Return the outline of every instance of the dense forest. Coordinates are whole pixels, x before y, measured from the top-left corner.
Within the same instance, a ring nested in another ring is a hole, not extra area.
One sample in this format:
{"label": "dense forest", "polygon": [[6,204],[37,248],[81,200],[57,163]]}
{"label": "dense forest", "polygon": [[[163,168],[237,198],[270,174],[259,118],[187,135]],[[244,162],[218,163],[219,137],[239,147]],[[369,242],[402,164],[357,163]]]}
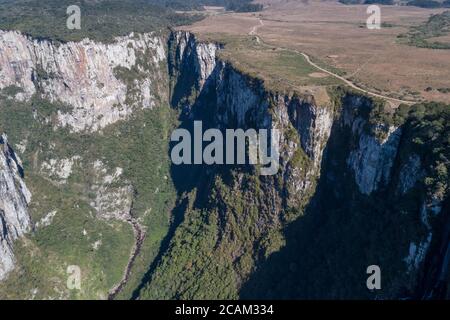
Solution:
{"label": "dense forest", "polygon": [[202,10],[204,6],[218,6],[225,7],[227,10],[239,12],[248,12],[259,11],[263,9],[263,6],[260,4],[253,4],[251,0],[149,0],[149,2],[166,7],[169,7],[178,10],[189,10],[191,9]]}
{"label": "dense forest", "polygon": [[439,37],[448,35],[450,32],[450,11],[445,11],[444,13],[438,14],[433,15],[424,23],[418,26],[415,26],[410,29],[408,33],[404,34],[400,34],[398,37],[400,42],[404,42],[410,45],[422,48],[441,49],[450,49],[450,43],[442,41],[430,41],[430,39],[434,39]]}
{"label": "dense forest", "polygon": [[413,0],[407,3],[408,6],[415,6],[425,8],[449,8],[450,6],[450,2],[449,0],[442,2],[440,2],[432,0]]}
{"label": "dense forest", "polygon": [[[450,0],[441,1],[429,0],[412,0],[406,3],[407,6],[413,6],[425,8],[450,8]],[[339,0],[339,2],[345,4],[349,5],[364,4],[371,4],[392,5],[398,5],[399,2],[394,0]],[[403,3],[399,4],[403,5]]]}
{"label": "dense forest", "polygon": [[[99,1],[85,0],[0,0],[0,30],[18,30],[37,38],[46,38],[61,42],[70,41],[78,41],[86,37],[101,41],[112,41],[114,37],[128,34],[132,32],[145,32],[154,31],[169,26],[176,26],[189,24],[204,18],[200,13],[182,13],[178,11],[202,11],[204,5],[211,5],[222,6],[229,10],[246,12],[251,11],[257,11],[262,9],[261,5],[250,4],[251,0],[120,0],[105,0]],[[66,25],[67,17],[68,19],[67,8],[72,5],[79,5],[81,12],[81,30],[69,30]]]}

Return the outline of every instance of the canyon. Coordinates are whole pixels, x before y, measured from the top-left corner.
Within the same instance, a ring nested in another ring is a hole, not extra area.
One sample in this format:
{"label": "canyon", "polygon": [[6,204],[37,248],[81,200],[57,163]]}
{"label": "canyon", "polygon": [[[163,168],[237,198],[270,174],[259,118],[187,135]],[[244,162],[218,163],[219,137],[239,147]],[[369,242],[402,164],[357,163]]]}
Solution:
{"label": "canyon", "polygon": [[[151,299],[322,298],[403,298],[420,297],[442,283],[440,271],[449,267],[444,253],[450,242],[443,223],[448,221],[448,187],[437,179],[425,184],[426,178],[434,177],[437,163],[427,150],[440,147],[431,140],[418,145],[414,115],[420,112],[430,112],[429,118],[440,120],[441,115],[425,107],[405,106],[392,110],[380,100],[342,85],[321,87],[328,99],[318,99],[313,93],[274,89],[222,57],[226,44],[198,40],[192,32],[170,30],[166,33],[131,34],[107,44],[86,40],[59,44],[35,39],[14,31],[0,31],[0,89],[3,97],[1,112],[8,121],[1,123],[9,138],[2,138],[1,213],[3,227],[0,263],[5,288],[12,288],[18,272],[40,281],[29,284],[23,295],[28,299],[33,291],[43,298],[106,297]],[[194,132],[195,121],[202,121],[204,129],[278,130],[280,134],[280,169],[274,176],[259,175],[263,168],[255,166],[171,164],[169,155],[171,132],[176,128]],[[83,262],[92,285],[78,293],[68,292],[58,266],[79,261]],[[384,279],[382,292],[370,291],[365,287],[366,267],[375,264],[380,265]],[[46,285],[49,274],[33,268],[25,256],[40,252],[49,252],[46,267],[56,269],[51,287]],[[70,255],[46,233],[60,234],[73,223],[74,236],[60,239],[75,247]],[[104,255],[118,257],[112,271],[101,265],[93,267],[87,261],[101,260]],[[58,210],[51,223],[41,228],[32,227],[46,214]],[[61,199],[52,199],[52,187],[61,190]],[[413,111],[400,119],[399,114],[405,107]],[[15,117],[27,125],[17,129]],[[23,167],[13,148],[25,159]],[[129,223],[139,225],[133,234]],[[117,234],[125,235],[123,239],[113,240]]]}

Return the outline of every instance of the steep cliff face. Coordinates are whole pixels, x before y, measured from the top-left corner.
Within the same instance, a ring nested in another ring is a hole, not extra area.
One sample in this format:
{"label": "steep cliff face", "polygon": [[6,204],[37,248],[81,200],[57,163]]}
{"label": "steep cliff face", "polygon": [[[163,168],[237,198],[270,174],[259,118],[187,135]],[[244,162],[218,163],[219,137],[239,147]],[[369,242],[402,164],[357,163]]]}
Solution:
{"label": "steep cliff face", "polygon": [[[28,37],[18,32],[0,32],[0,130],[8,133],[11,144],[23,160],[26,177],[21,177],[33,194],[33,200],[28,208],[29,216],[26,228],[21,229],[11,217],[22,216],[22,206],[6,202],[8,219],[2,220],[2,251],[0,256],[9,272],[2,280],[0,288],[0,299],[22,299],[107,298],[111,288],[123,287],[124,278],[131,283],[128,292],[134,289],[159,246],[168,228],[168,216],[176,195],[169,178],[168,135],[175,118],[168,106],[167,35],[163,33],[131,34],[106,44],[86,39],[79,42],[61,43]],[[68,265],[78,265],[84,275],[82,290],[68,290],[66,269]],[[141,253],[137,271],[130,276],[130,270],[141,245],[147,249]],[[18,241],[14,231],[21,235],[26,230],[33,230]],[[153,232],[150,238],[143,240],[147,226]],[[10,185],[5,192],[11,192]]]}
{"label": "steep cliff face", "polygon": [[0,138],[0,234],[0,280],[3,280],[6,276],[14,267],[15,261],[13,250],[13,242],[30,230],[30,218],[28,212],[28,204],[31,199],[31,194],[27,188],[23,180],[23,170],[21,162],[8,143],[7,136],[3,134]]}
{"label": "steep cliff face", "polygon": [[[0,89],[11,87],[19,89],[14,98],[24,101],[28,100],[36,94],[52,102],[57,102],[67,105],[69,110],[62,110],[58,115],[58,126],[63,127],[67,126],[75,132],[86,130],[95,131],[127,117],[134,108],[151,108],[155,106],[156,92],[164,90],[157,85],[165,71],[160,65],[166,58],[164,39],[154,34],[131,34],[126,37],[121,37],[111,44],[103,44],[86,39],[80,42],[73,42],[58,44],[49,41],[32,39],[18,32],[0,31]],[[137,74],[131,79],[127,79],[125,73],[133,69]]]}
{"label": "steep cliff face", "polygon": [[[379,102],[344,88],[328,88],[329,102],[318,103],[313,94],[273,91],[261,80],[248,75],[220,57],[221,44],[200,42],[190,32],[172,32],[167,38],[156,34],[130,35],[107,45],[87,40],[76,43],[59,44],[31,39],[17,32],[0,32],[0,89],[14,93],[6,102],[34,107],[33,99],[38,97],[59,106],[56,113],[49,116],[32,109],[31,129],[44,131],[43,139],[24,127],[16,143],[34,172],[34,186],[44,185],[55,193],[62,191],[54,199],[39,188],[45,200],[38,203],[37,238],[46,241],[48,229],[57,237],[64,221],[75,221],[68,238],[87,250],[64,257],[66,249],[51,241],[48,252],[57,252],[68,261],[73,256],[86,254],[85,261],[121,253],[127,255],[127,238],[122,242],[113,240],[120,227],[111,225],[113,220],[143,224],[135,248],[145,247],[140,264],[134,272],[128,273],[137,254],[134,250],[131,264],[127,264],[126,280],[133,273],[135,288],[147,261],[152,265],[135,295],[144,298],[386,298],[408,297],[433,290],[449,259],[444,258],[448,242],[438,224],[446,225],[445,204],[448,194],[445,178],[447,168],[438,143],[419,143],[414,115],[417,110],[402,121],[391,121],[396,113],[379,110]],[[202,120],[204,129],[279,129],[279,169],[275,175],[261,176],[261,166],[186,165],[169,167],[167,135],[173,124],[167,107],[170,103],[179,113],[179,127],[193,130],[193,121]],[[12,242],[29,229],[27,206],[30,196],[23,182],[21,163],[9,147],[3,147],[1,184],[2,259],[4,274],[13,267]],[[383,273],[383,292],[369,292],[366,286],[366,267],[379,264]],[[108,223],[100,232],[86,231],[86,221],[94,231],[105,219]],[[92,285],[91,294],[96,296],[105,283]],[[101,268],[93,277],[93,282],[103,277]],[[432,141],[440,141],[444,134],[437,132]],[[148,241],[140,237],[148,230]],[[177,196],[176,208],[171,207]]]}
{"label": "steep cliff face", "polygon": [[[315,298],[396,297],[415,294],[432,240],[429,224],[417,222],[421,215],[428,217],[432,209],[429,203],[433,197],[422,188],[425,167],[421,159],[406,147],[410,142],[402,124],[394,124],[376,117],[379,103],[356,92],[341,92],[332,104],[318,105],[311,94],[282,94],[268,90],[262,81],[246,75],[218,56],[220,46],[198,42],[191,33],[175,32],[169,42],[169,68],[172,81],[172,104],[183,109],[182,127],[191,128],[193,120],[201,120],[210,128],[280,129],[280,169],[275,176],[258,177],[258,168],[215,167],[202,169],[189,167],[181,171],[183,193],[189,203],[184,210],[185,221],[180,225],[143,295],[152,298],[234,298],[240,296],[246,298]],[[380,293],[368,291],[365,286],[366,268],[373,264],[381,264],[387,289]],[[204,234],[190,242],[191,234]],[[187,186],[185,181],[196,181]],[[180,271],[185,275],[179,280]],[[200,284],[211,283],[213,287]]]}
{"label": "steep cliff face", "polygon": [[[185,107],[187,114],[188,122],[194,119],[202,120],[207,126],[222,129],[238,128],[247,129],[278,129],[280,133],[281,173],[287,183],[285,187],[298,196],[308,190],[319,171],[324,147],[331,130],[334,109],[329,105],[318,105],[312,95],[283,94],[267,91],[261,81],[250,77],[235,69],[232,65],[217,58],[217,53],[220,48],[218,44],[207,44],[197,41],[194,35],[186,32],[177,32],[172,35],[170,44],[172,55],[168,57],[172,63],[169,68],[173,82],[173,103],[177,106]],[[296,165],[302,156],[307,163],[301,168]],[[190,80],[190,86],[186,86],[188,76]]]}
{"label": "steep cliff face", "polygon": [[353,169],[358,186],[360,191],[365,194],[369,194],[374,191],[377,190],[380,185],[386,185],[390,179],[390,172],[392,168],[400,139],[401,134],[400,129],[390,128],[387,137],[383,141],[379,141],[376,137],[359,132],[360,136],[358,149],[352,151],[348,160],[349,166]]}

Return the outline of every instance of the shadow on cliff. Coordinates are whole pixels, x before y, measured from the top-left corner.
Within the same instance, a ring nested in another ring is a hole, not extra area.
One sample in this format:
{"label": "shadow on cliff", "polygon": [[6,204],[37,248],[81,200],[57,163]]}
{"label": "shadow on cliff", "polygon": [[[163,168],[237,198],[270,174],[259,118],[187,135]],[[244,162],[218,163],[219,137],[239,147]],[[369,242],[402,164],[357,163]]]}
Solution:
{"label": "shadow on cliff", "polygon": [[[157,255],[153,260],[148,270],[143,277],[139,285],[133,292],[132,299],[138,299],[142,290],[151,280],[153,274],[160,263],[162,258],[169,248],[170,243],[178,227],[184,220],[184,216],[189,207],[189,193],[195,189],[197,190],[197,195],[193,202],[199,207],[204,203],[208,194],[208,189],[217,169],[215,166],[208,166],[201,164],[186,164],[176,165],[172,163],[170,169],[171,179],[177,192],[177,202],[171,213],[172,220],[168,231],[161,243]],[[211,83],[217,70],[215,69],[205,83],[201,91],[197,86],[199,75],[192,72],[186,72],[190,69],[186,66],[181,68],[181,73],[177,76],[178,81],[174,85],[172,94],[171,103],[172,107],[180,109],[179,122],[179,126],[175,129],[184,129],[190,132],[192,140],[191,156],[194,154],[194,121],[202,121],[203,125],[203,131],[208,129],[212,125],[214,115],[215,105],[209,102],[216,101],[215,91],[209,89]],[[193,104],[191,104],[191,89],[199,90],[198,96]],[[169,151],[168,156],[171,158],[172,149],[178,142],[169,142]],[[169,72],[172,76],[175,73],[173,65],[169,63]]]}
{"label": "shadow on cliff", "polygon": [[172,215],[173,219],[170,226],[167,234],[161,243],[158,253],[150,265],[147,271],[144,275],[138,287],[133,291],[131,299],[134,300],[138,299],[142,290],[151,279],[152,275],[156,269],[161,259],[168,248],[171,240],[178,226],[182,222],[184,215],[184,213],[188,205],[188,199],[184,198],[177,202],[176,207],[172,211]]}
{"label": "shadow on cliff", "polygon": [[[393,296],[407,296],[411,293],[394,279],[403,277],[405,265],[402,260],[409,243],[401,243],[401,237],[416,220],[409,222],[401,215],[395,213],[399,211],[390,190],[382,190],[369,196],[361,194],[358,190],[353,173],[348,169],[347,158],[353,144],[351,130],[345,128],[336,120],[332,127],[331,134],[324,152],[321,173],[315,193],[305,209],[304,214],[288,225],[284,230],[285,246],[262,261],[241,288],[240,298],[245,299],[360,299],[389,298]],[[369,276],[366,272],[369,265],[379,265],[382,271],[382,289],[388,290],[371,291],[367,289],[366,281]]]}
{"label": "shadow on cliff", "polygon": [[450,197],[447,197],[442,207],[442,214],[437,217],[438,221],[435,226],[434,234],[438,235],[439,240],[432,244],[428,252],[423,271],[420,276],[419,285],[417,289],[417,294],[414,298],[418,299],[433,300],[446,300],[450,299],[450,292],[449,288],[450,282]]}
{"label": "shadow on cliff", "polygon": [[[353,264],[358,257],[353,253],[350,246],[353,241],[362,241],[351,236],[352,232],[344,236],[349,240],[342,241],[341,235],[345,232],[344,225],[349,223],[349,215],[345,213],[344,201],[336,201],[342,195],[335,190],[345,190],[345,184],[336,176],[326,174],[333,163],[329,158],[333,153],[333,138],[338,129],[333,126],[331,138],[325,149],[321,173],[316,191],[306,208],[304,214],[288,225],[283,232],[286,243],[281,250],[272,254],[258,266],[257,270],[243,286],[240,293],[241,299],[302,299],[329,298],[339,295],[338,292],[333,292],[339,277],[348,278],[348,275],[337,273],[351,269],[340,264],[344,263]],[[333,213],[326,209],[331,202],[333,206]],[[349,277],[353,283],[350,287],[356,286],[354,277]],[[330,190],[328,184],[332,181],[335,187]],[[334,162],[342,163],[342,159],[334,158]],[[362,278],[358,276],[360,282],[364,283]],[[326,196],[328,203],[323,203]],[[340,259],[336,259],[336,255],[340,255]],[[360,273],[364,276],[365,269]]]}

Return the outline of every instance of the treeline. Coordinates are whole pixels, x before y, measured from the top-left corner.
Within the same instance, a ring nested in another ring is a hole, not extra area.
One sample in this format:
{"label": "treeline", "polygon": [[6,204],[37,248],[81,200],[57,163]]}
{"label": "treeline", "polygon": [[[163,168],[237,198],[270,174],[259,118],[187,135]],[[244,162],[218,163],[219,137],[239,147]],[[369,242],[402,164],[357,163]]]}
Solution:
{"label": "treeline", "polygon": [[149,0],[151,3],[173,9],[178,10],[203,10],[203,6],[217,6],[224,7],[227,11],[244,12],[253,12],[260,11],[264,8],[262,4],[256,4],[251,2],[254,0]]}
{"label": "treeline", "polygon": [[366,4],[376,4],[389,5],[393,5],[394,3],[394,1],[392,0],[367,0],[363,3]]}
{"label": "treeline", "polygon": [[[132,32],[149,32],[163,29],[169,26],[185,25],[203,19],[201,15],[177,13],[171,8],[157,4],[158,0],[112,0],[104,1],[82,0],[3,0],[0,9],[0,30],[17,30],[39,39],[48,39],[59,42],[79,41],[85,38],[106,42],[112,42],[114,37],[126,35]],[[80,6],[81,13],[81,29],[68,30],[67,25],[67,8],[72,5]]]}
{"label": "treeline", "polygon": [[395,1],[391,0],[339,0],[339,2],[345,4],[349,5],[362,4],[376,4],[389,5],[393,5]]}
{"label": "treeline", "polygon": [[[450,8],[450,0],[446,0],[443,2],[441,2],[433,0],[413,0],[406,3],[407,6],[415,6],[423,8]],[[391,5],[395,5],[396,3],[392,0],[339,0],[339,2],[345,4],[349,5],[362,4],[372,4]]]}
{"label": "treeline", "polygon": [[238,12],[253,12],[262,11],[263,7],[263,5],[262,4],[258,4],[250,3],[251,1],[230,0],[226,1],[228,2],[226,6],[224,7],[228,10]]}
{"label": "treeline", "polygon": [[437,1],[431,0],[413,0],[407,3],[408,6],[415,6],[423,8],[450,8],[450,0],[447,0],[443,2],[442,3]]}
{"label": "treeline", "polygon": [[[204,16],[200,14],[180,13],[179,11],[203,10],[203,6],[222,6],[229,10],[245,12],[262,10],[262,5],[252,4],[252,0],[102,0],[0,0],[0,30],[17,30],[36,38],[49,39],[60,42],[79,41],[85,38],[107,42],[113,41],[114,37],[126,35],[132,32],[141,33],[155,31],[171,26],[186,25],[201,20]],[[66,25],[68,15],[66,11],[70,5],[78,5],[81,10],[81,30],[69,30]]]}
{"label": "treeline", "polygon": [[450,43],[446,42],[432,41],[432,43],[429,39],[441,37],[446,35],[450,33],[450,11],[445,11],[444,13],[432,15],[427,22],[421,25],[412,27],[408,33],[399,35],[398,38],[401,42],[418,47],[424,48],[439,49],[450,49]]}

